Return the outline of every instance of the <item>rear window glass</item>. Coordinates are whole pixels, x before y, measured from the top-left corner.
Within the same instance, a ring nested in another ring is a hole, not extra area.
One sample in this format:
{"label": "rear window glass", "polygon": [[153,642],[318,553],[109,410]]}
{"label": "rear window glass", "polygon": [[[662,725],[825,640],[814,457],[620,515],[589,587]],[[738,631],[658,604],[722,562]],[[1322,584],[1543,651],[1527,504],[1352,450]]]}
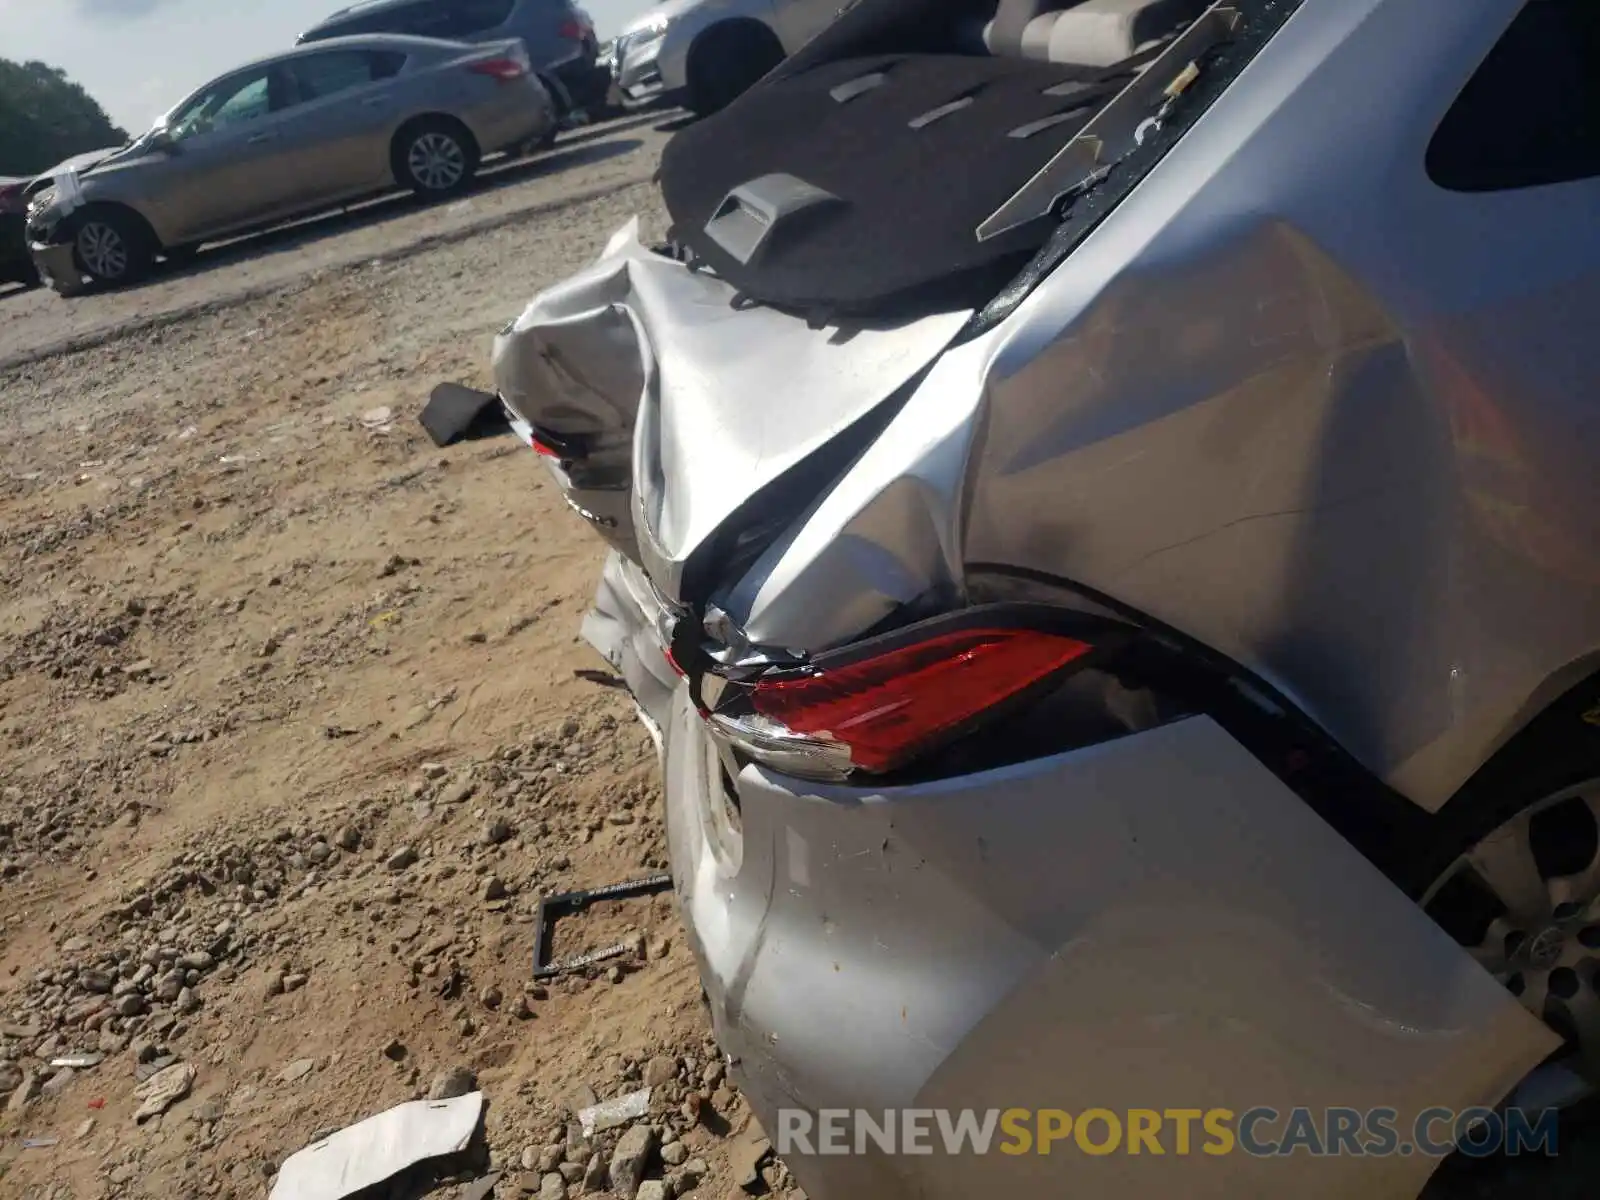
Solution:
{"label": "rear window glass", "polygon": [[405,55],[391,52],[331,51],[292,61],[289,67],[296,82],[301,100],[307,101],[325,98],[395,76],[404,64]]}
{"label": "rear window glass", "polygon": [[1530,0],[1462,91],[1434,135],[1425,161],[1430,177],[1443,188],[1466,192],[1486,192],[1540,186],[1600,176],[1600,0]]}

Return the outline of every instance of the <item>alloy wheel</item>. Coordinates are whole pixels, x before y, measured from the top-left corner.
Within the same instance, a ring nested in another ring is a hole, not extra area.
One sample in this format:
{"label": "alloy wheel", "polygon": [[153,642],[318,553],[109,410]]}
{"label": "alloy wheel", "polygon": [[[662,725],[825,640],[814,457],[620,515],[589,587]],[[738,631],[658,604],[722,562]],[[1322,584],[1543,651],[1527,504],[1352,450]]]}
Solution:
{"label": "alloy wheel", "polygon": [[89,221],[79,229],[76,239],[76,250],[83,267],[96,278],[108,281],[120,279],[128,270],[130,259],[129,247],[121,233],[109,224],[99,221]]}
{"label": "alloy wheel", "polygon": [[1423,906],[1530,1011],[1566,1038],[1575,1055],[1569,1064],[1594,1084],[1600,1084],[1600,780],[1592,780],[1549,796],[1504,822],[1461,855],[1423,896]]}
{"label": "alloy wheel", "polygon": [[413,178],[420,186],[429,191],[447,191],[460,183],[466,173],[467,167],[465,151],[459,142],[448,134],[440,131],[429,131],[412,141],[407,158],[408,167]]}

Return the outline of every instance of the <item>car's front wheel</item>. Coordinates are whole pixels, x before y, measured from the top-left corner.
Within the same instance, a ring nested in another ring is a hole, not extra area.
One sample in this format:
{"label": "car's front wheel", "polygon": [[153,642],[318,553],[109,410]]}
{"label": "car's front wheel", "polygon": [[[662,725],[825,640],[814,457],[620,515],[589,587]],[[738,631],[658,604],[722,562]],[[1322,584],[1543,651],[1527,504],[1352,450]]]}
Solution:
{"label": "car's front wheel", "polygon": [[478,149],[469,132],[457,122],[441,118],[415,122],[397,136],[394,148],[394,169],[397,181],[424,198],[440,198],[456,194],[470,185],[478,166]]}
{"label": "car's front wheel", "polygon": [[147,274],[153,261],[155,249],[148,230],[135,215],[119,208],[88,208],[75,221],[72,235],[75,263],[94,283],[105,286],[119,286],[135,282]]}
{"label": "car's front wheel", "polygon": [[698,116],[708,116],[725,108],[784,60],[784,51],[776,36],[765,26],[753,20],[723,21],[702,33],[691,49],[688,64],[688,105]]}

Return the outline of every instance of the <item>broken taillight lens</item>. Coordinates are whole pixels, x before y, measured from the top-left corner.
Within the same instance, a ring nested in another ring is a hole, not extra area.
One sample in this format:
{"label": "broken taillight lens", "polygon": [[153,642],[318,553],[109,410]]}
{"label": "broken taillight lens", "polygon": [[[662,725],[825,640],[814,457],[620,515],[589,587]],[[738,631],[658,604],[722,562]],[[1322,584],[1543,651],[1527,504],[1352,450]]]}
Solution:
{"label": "broken taillight lens", "polygon": [[1079,638],[1027,628],[979,627],[950,629],[873,654],[829,665],[825,660],[807,673],[761,678],[741,686],[736,704],[709,715],[713,728],[757,761],[806,778],[843,778],[857,770],[878,774],[889,772],[968,729],[988,713],[1083,660],[1096,647]]}

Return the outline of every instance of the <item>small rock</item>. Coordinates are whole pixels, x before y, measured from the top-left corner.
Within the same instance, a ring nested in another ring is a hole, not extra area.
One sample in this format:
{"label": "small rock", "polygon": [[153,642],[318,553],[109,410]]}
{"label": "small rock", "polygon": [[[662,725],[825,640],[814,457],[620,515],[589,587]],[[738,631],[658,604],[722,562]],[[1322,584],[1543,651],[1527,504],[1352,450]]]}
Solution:
{"label": "small rock", "polygon": [[582,1163],[563,1162],[557,1165],[557,1170],[569,1186],[569,1190],[573,1186],[581,1182],[586,1169]]}
{"label": "small rock", "polygon": [[126,1018],[139,1016],[146,1010],[146,1003],[143,996],[136,991],[124,995],[116,1002],[115,1010],[119,1016]]}
{"label": "small rock", "polygon": [[61,1067],[41,1086],[41,1094],[48,1096],[56,1096],[66,1089],[73,1081],[77,1073],[72,1067]]}
{"label": "small rock", "polygon": [[443,764],[435,762],[424,762],[420,768],[421,773],[426,779],[433,780],[441,778],[448,773],[448,768]]}
{"label": "small rock", "polygon": [[683,1165],[680,1175],[692,1188],[709,1174],[709,1166],[703,1158],[694,1157],[687,1160]]}
{"label": "small rock", "polygon": [[658,1180],[649,1180],[641,1183],[635,1195],[635,1200],[671,1200],[667,1192],[665,1182]]}
{"label": "small rock", "polygon": [[200,1103],[190,1115],[195,1122],[205,1124],[214,1124],[221,1119],[224,1114],[225,1109],[223,1101],[217,1098],[213,1098]]}
{"label": "small rock", "polygon": [[678,1071],[678,1063],[676,1059],[665,1056],[655,1056],[646,1063],[643,1074],[643,1084],[652,1087],[661,1087],[676,1078]]}
{"label": "small rock", "polygon": [[399,871],[406,869],[417,861],[416,851],[411,846],[403,846],[392,853],[386,861],[386,865],[390,870]]}
{"label": "small rock", "polygon": [[284,990],[284,974],[280,972],[274,972],[268,979],[264,989],[264,996],[269,999],[282,994]]}
{"label": "small rock", "polygon": [[39,1096],[42,1086],[42,1080],[37,1073],[29,1071],[24,1073],[22,1080],[13,1090],[8,1103],[8,1111],[13,1114],[20,1113]]}
{"label": "small rock", "polygon": [[284,1083],[291,1083],[299,1081],[311,1073],[316,1063],[311,1059],[301,1059],[293,1062],[280,1071],[277,1077],[278,1081]]}
{"label": "small rock", "polygon": [[399,1063],[407,1057],[408,1051],[406,1046],[397,1038],[391,1038],[383,1047],[381,1052],[388,1060]]}
{"label": "small rock", "polygon": [[538,1193],[539,1200],[566,1200],[566,1186],[565,1181],[559,1173],[552,1172],[542,1176]]}
{"label": "small rock", "polygon": [[503,995],[500,989],[492,984],[484,987],[480,993],[480,1000],[484,1007],[493,1010],[498,1009],[503,1001]]}
{"label": "small rock", "polygon": [[77,984],[84,991],[93,994],[110,994],[116,981],[110,972],[97,969],[88,969],[79,973]]}
{"label": "small rock", "polygon": [[174,1002],[185,985],[185,976],[182,970],[174,968],[157,981],[154,993],[156,1000],[165,1003]]}
{"label": "small rock", "polygon": [[483,838],[484,843],[491,846],[499,845],[509,840],[512,835],[512,827],[508,820],[503,817],[496,817],[491,819],[486,823]]}
{"label": "small rock", "polygon": [[308,981],[308,975],[302,972],[293,972],[283,976],[282,983],[283,989],[286,993],[295,991],[305,986]]}
{"label": "small rock", "polygon": [[359,850],[361,845],[361,833],[354,825],[344,825],[337,833],[335,839],[337,845],[344,851],[353,853]]}
{"label": "small rock", "polygon": [[456,781],[442,791],[439,796],[440,803],[454,805],[463,803],[474,795],[476,791],[476,783],[469,778],[463,778]]}
{"label": "small rock", "polygon": [[660,1151],[663,1162],[670,1166],[678,1166],[684,1164],[688,1156],[687,1148],[680,1140],[663,1146]]}
{"label": "small rock", "polygon": [[556,1170],[565,1157],[565,1143],[546,1145],[541,1149],[535,1169],[544,1174]]}
{"label": "small rock", "polygon": [[432,1100],[450,1099],[470,1094],[477,1089],[477,1077],[470,1067],[457,1066],[441,1072],[434,1077],[427,1094],[427,1099]]}
{"label": "small rock", "polygon": [[523,1171],[537,1172],[539,1168],[540,1157],[542,1152],[540,1147],[530,1146],[524,1148],[520,1160]]}
{"label": "small rock", "polygon": [[759,1192],[762,1188],[760,1169],[771,1152],[771,1143],[762,1133],[759,1126],[753,1124],[731,1145],[729,1156],[730,1174],[734,1182],[748,1192]]}
{"label": "small rock", "polygon": [[175,1008],[179,1013],[188,1014],[195,1012],[201,1007],[201,1002],[195,990],[191,987],[185,986],[179,993],[175,1002]]}
{"label": "small rock", "polygon": [[609,1184],[613,1190],[629,1200],[633,1200],[656,1146],[656,1131],[651,1125],[637,1124],[628,1129],[619,1140],[611,1158],[608,1173]]}
{"label": "small rock", "polygon": [[141,1123],[164,1112],[173,1105],[188,1095],[196,1075],[196,1068],[191,1063],[176,1063],[151,1076],[135,1089],[134,1097],[142,1102],[135,1114],[136,1123]]}
{"label": "small rock", "polygon": [[484,880],[481,892],[482,899],[486,902],[491,902],[503,899],[507,894],[506,884],[497,876],[491,875]]}
{"label": "small rock", "polygon": [[607,970],[607,979],[613,985],[621,983],[625,977],[624,973],[620,966],[614,965]]}
{"label": "small rock", "polygon": [[595,1152],[590,1157],[584,1171],[583,1178],[584,1191],[589,1192],[596,1192],[603,1191],[607,1185],[607,1171],[605,1159],[600,1153]]}

